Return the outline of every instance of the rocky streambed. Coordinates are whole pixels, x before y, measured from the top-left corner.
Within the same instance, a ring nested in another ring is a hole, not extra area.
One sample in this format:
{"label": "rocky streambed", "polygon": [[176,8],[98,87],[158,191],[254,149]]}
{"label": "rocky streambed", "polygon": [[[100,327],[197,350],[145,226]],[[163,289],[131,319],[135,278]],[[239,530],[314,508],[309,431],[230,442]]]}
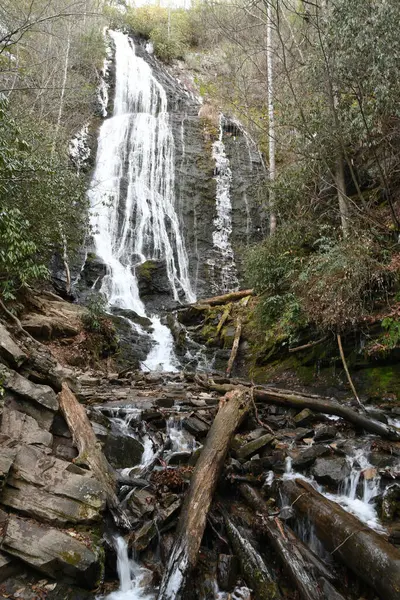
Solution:
{"label": "rocky streambed", "polygon": [[[30,338],[17,324],[4,321],[0,328],[2,411],[0,437],[1,493],[0,564],[1,592],[4,598],[91,598],[98,596],[127,599],[154,598],[172,551],[181,509],[212,423],[221,405],[221,393],[211,389],[228,383],[224,377],[215,373],[212,383],[191,373],[149,373],[125,370],[122,374],[63,368],[51,355],[48,348]],[[400,442],[366,433],[342,418],[305,409],[289,408],[259,400],[254,392],[254,404],[232,439],[208,516],[195,570],[183,598],[205,599],[278,597],[291,598],[306,597],[297,586],[289,565],[271,541],[271,527],[275,526],[280,543],[292,539],[293,554],[299,547],[310,554],[304,562],[317,583],[319,598],[397,598],[395,591],[383,597],[380,585],[372,586],[364,572],[340,554],[358,531],[372,533],[378,560],[380,543],[391,549],[391,560],[397,565],[399,554]],[[67,383],[86,412],[101,449],[112,469],[119,505],[128,520],[118,529],[108,509],[105,489],[82,453],[78,453],[77,442],[60,409],[60,389]],[[333,548],[316,512],[306,511],[322,498],[338,520],[339,549]],[[369,412],[367,417],[391,422],[393,432],[399,424],[395,413]],[[355,528],[344,535],[339,522],[344,514],[354,518]],[[264,581],[275,590],[271,596],[262,595]],[[262,505],[256,510],[249,489],[254,491]],[[262,585],[256,582],[259,567]]]}

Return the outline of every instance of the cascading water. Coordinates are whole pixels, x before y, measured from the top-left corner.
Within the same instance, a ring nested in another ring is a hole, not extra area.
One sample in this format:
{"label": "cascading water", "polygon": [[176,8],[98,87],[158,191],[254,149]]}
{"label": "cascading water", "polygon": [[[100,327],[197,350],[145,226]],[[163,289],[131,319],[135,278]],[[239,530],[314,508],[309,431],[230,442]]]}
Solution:
{"label": "cascading water", "polygon": [[[188,261],[178,218],[175,209],[174,142],[167,109],[167,98],[165,90],[155,78],[149,65],[141,58],[136,55],[134,45],[127,35],[120,32],[110,31],[110,35],[115,45],[116,85],[113,116],[103,122],[99,135],[96,166],[89,194],[93,212],[92,223],[95,234],[96,253],[108,266],[108,274],[103,278],[102,292],[106,295],[109,305],[134,311],[141,316],[146,316],[145,307],[140,298],[135,270],[136,266],[149,259],[165,260],[169,283],[174,299],[184,299],[187,303],[194,300],[188,273]],[[146,366],[151,369],[177,370],[173,354],[173,342],[169,329],[162,324],[157,316],[151,316],[155,346],[145,361]],[[143,333],[139,326],[135,326],[139,333]]]}
{"label": "cascading water", "polygon": [[114,542],[117,554],[117,569],[120,583],[120,587],[118,591],[113,592],[106,597],[107,600],[153,600],[154,596],[145,591],[145,581],[146,577],[150,572],[146,569],[138,565],[134,560],[130,560],[128,554],[128,549],[127,544],[123,538],[119,536],[114,539]]}
{"label": "cascading water", "polygon": [[232,208],[230,194],[232,175],[229,160],[225,151],[225,146],[223,142],[223,133],[224,117],[220,114],[219,131],[219,139],[213,143],[212,156],[215,161],[215,177],[217,186],[216,195],[216,202],[217,216],[214,221],[213,244],[215,250],[218,256],[218,262],[221,274],[220,292],[226,292],[238,289],[239,285],[237,277],[233,251],[230,239],[232,231]]}

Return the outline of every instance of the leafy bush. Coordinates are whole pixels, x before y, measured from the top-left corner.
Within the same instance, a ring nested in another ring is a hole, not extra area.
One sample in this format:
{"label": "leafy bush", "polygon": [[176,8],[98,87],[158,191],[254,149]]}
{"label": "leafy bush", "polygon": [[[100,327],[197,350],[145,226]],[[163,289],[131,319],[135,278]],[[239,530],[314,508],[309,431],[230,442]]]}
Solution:
{"label": "leafy bush", "polygon": [[100,332],[103,326],[104,321],[107,317],[106,312],[106,307],[107,305],[106,300],[103,295],[97,294],[90,297],[87,303],[86,308],[86,312],[83,314],[82,319],[83,324],[86,330],[90,332]]}
{"label": "leafy bush", "polygon": [[333,244],[327,251],[310,258],[308,263],[300,275],[294,287],[300,299],[303,309],[309,320],[313,322],[322,329],[342,329],[355,323],[372,310],[374,304],[391,285],[392,275],[388,272],[387,267],[377,254],[371,241],[365,235]]}
{"label": "leafy bush", "polygon": [[37,249],[36,245],[30,238],[29,232],[30,224],[22,215],[18,209],[9,209],[5,208],[0,214],[0,293],[5,301],[14,300],[16,292],[24,285],[36,280],[44,278],[48,276],[48,270],[44,264],[37,263]]}
{"label": "leafy bush", "polygon": [[85,181],[69,168],[66,157],[53,151],[50,137],[42,124],[40,132],[34,123],[17,122],[5,98],[0,96],[0,205],[2,209],[0,217],[0,290],[5,299],[12,299],[17,289],[23,285],[47,276],[46,265],[55,249],[62,247],[65,242],[69,251],[79,246],[87,230],[88,224],[88,203],[85,193]]}

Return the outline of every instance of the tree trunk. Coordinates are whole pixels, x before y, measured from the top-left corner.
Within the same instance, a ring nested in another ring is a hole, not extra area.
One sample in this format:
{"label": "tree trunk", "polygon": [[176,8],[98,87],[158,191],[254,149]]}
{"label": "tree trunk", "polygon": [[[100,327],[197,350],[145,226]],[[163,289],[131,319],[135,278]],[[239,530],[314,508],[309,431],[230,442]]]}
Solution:
{"label": "tree trunk", "polygon": [[281,482],[281,490],[288,498],[296,512],[308,518],[314,525],[319,538],[334,557],[340,560],[358,576],[376,591],[382,600],[400,600],[400,552],[383,537],[362,523],[355,517],[344,510],[341,506],[327,499],[316,491],[311,485],[302,480],[296,479],[295,481],[289,480]]}
{"label": "tree trunk", "polygon": [[[324,595],[322,594],[312,570],[303,550],[304,544],[284,525],[277,519],[271,519],[267,511],[264,500],[257,491],[247,484],[241,484],[239,489],[246,501],[256,512],[258,517],[261,516],[262,522],[260,529],[265,533],[274,549],[279,556],[294,585],[296,586],[303,600],[324,600]],[[326,575],[327,569],[321,564],[319,575]],[[320,560],[315,556],[316,562]]]}
{"label": "tree trunk", "polygon": [[237,301],[248,296],[251,296],[255,294],[254,289],[247,289],[245,290],[241,290],[233,292],[230,292],[226,294],[213,297],[205,299],[200,299],[194,304],[197,304],[213,306],[221,304],[225,304],[232,301]]}
{"label": "tree trunk", "polygon": [[256,550],[244,531],[237,528],[227,514],[224,514],[224,519],[228,535],[234,551],[240,561],[242,575],[246,582],[251,588],[254,593],[255,600],[279,600],[281,596],[278,586],[262,558]]}
{"label": "tree trunk", "polygon": [[79,402],[65,381],[62,385],[62,390],[59,395],[59,406],[71,432],[74,442],[79,452],[79,456],[74,463],[87,465],[98,480],[103,486],[106,496],[108,506],[118,526],[129,527],[130,523],[128,518],[120,507],[119,502],[115,493],[116,481],[113,470],[103,454],[100,444],[95,435],[92,427],[84,408]]}
{"label": "tree trunk", "polygon": [[[377,421],[364,414],[361,414],[348,407],[342,405],[335,401],[321,397],[315,396],[309,396],[276,389],[253,387],[253,393],[256,400],[288,407],[292,407],[301,409],[308,408],[314,411],[339,416],[358,427],[392,441],[400,441],[400,431],[396,428]],[[220,393],[226,393],[230,390],[234,389],[235,385],[223,384],[215,384],[212,380],[208,381],[196,375],[196,381],[208,389],[214,390]]]}
{"label": "tree trunk", "polygon": [[269,130],[269,177],[271,185],[269,192],[270,220],[270,235],[273,235],[276,229],[276,216],[274,204],[275,197],[274,186],[276,175],[275,146],[275,127],[274,104],[273,66],[272,31],[272,8],[271,1],[267,2],[267,11],[266,42],[267,46],[266,50],[267,56],[267,76],[268,98]]}
{"label": "tree trunk", "polygon": [[161,583],[158,600],[177,600],[185,598],[185,588],[189,576],[196,563],[210,505],[225,458],[232,435],[251,406],[251,396],[245,388],[236,388],[221,399],[218,412],[207,437],[192,477],[190,487],[179,520],[175,542]]}

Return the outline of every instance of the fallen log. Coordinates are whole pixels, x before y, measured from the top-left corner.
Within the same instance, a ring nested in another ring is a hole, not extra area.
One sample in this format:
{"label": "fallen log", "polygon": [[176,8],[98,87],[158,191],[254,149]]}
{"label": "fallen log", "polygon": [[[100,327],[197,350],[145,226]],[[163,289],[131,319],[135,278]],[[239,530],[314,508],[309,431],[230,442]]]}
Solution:
{"label": "fallen log", "polygon": [[190,574],[196,563],[210,505],[232,436],[236,429],[251,406],[251,397],[247,389],[237,388],[221,399],[218,412],[209,432],[192,476],[189,490],[179,519],[175,541],[162,580],[159,591],[158,600],[177,600],[185,597],[185,588]]}
{"label": "fallen log", "polygon": [[113,469],[103,454],[100,443],[97,439],[85,410],[67,384],[63,382],[62,389],[58,396],[60,410],[66,421],[79,454],[74,462],[79,465],[83,465],[91,470],[96,478],[102,484],[106,497],[108,507],[117,525],[129,528],[130,524],[129,519],[121,508],[115,492],[116,484],[116,480]]}
{"label": "fallen log", "polygon": [[226,306],[226,307],[222,316],[218,324],[216,331],[217,336],[220,334],[221,330],[228,318],[229,317],[232,306],[230,303]]}
{"label": "fallen log", "polygon": [[191,307],[195,307],[201,310],[206,310],[213,306],[225,304],[231,302],[235,302],[247,297],[256,295],[254,289],[247,289],[234,292],[230,292],[226,294],[212,297],[205,299],[199,299],[194,303],[182,305],[171,309],[167,309],[166,312],[179,312],[187,309]]}
{"label": "fallen log", "polygon": [[238,316],[235,334],[232,348],[230,356],[228,362],[226,374],[229,378],[236,358],[241,336],[242,328],[242,320],[241,316]]}
{"label": "fallen log", "polygon": [[242,575],[246,582],[253,591],[255,600],[278,600],[282,597],[277,584],[264,561],[244,532],[235,526],[231,518],[227,514],[223,514],[227,532],[234,551],[238,558],[240,563]]}
{"label": "fallen log", "polygon": [[254,289],[245,289],[247,290],[242,290],[234,292],[230,292],[226,294],[213,297],[205,299],[198,300],[197,303],[202,304],[206,304],[212,306],[223,304],[240,300],[245,297],[255,295]]}
{"label": "fallen log", "polygon": [[[274,519],[270,517],[266,508],[264,500],[258,492],[248,484],[241,484],[239,487],[240,492],[250,507],[257,512],[257,517],[261,517],[262,521],[260,528],[266,535],[272,546],[282,561],[283,565],[292,581],[298,590],[303,600],[323,600],[325,597],[322,593],[308,561],[304,555],[303,548],[304,544],[297,538],[293,532],[278,519]],[[319,575],[324,574],[325,576],[327,570],[325,566],[321,564]],[[316,561],[320,560],[316,557]]]}
{"label": "fallen log", "polygon": [[[359,427],[371,433],[376,434],[392,441],[400,441],[400,431],[396,427],[385,424],[356,411],[333,400],[322,397],[304,395],[276,389],[253,387],[254,398],[265,403],[271,403],[287,407],[292,407],[301,409],[308,408],[314,411],[338,416]],[[204,387],[224,394],[236,387],[228,384],[216,384],[211,380],[207,380],[200,376],[196,376],[195,381]]]}
{"label": "fallen log", "polygon": [[310,484],[300,479],[281,481],[281,491],[292,503],[294,509],[299,515],[306,516],[315,527],[316,532],[319,538],[332,555],[343,563],[365,582],[374,589],[382,600],[400,600],[400,552],[382,536],[365,525],[352,515],[348,513],[339,505],[327,499],[316,491]]}

